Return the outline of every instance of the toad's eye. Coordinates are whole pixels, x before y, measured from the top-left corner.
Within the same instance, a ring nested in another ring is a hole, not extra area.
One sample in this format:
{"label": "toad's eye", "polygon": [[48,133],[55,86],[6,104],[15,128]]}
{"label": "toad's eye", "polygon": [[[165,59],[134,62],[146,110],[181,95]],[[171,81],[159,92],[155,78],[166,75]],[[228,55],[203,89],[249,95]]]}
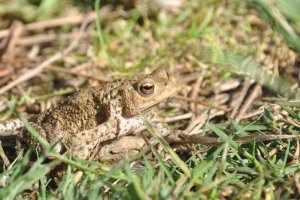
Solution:
{"label": "toad's eye", "polygon": [[144,83],[140,85],[139,88],[139,92],[143,95],[147,96],[153,94],[154,92],[154,84],[150,83]]}

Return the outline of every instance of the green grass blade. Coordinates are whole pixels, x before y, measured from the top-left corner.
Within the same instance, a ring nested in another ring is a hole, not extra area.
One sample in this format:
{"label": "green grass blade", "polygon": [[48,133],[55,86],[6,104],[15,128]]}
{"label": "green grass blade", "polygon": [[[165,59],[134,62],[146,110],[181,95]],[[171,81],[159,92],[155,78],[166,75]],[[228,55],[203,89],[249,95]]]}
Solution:
{"label": "green grass blade", "polygon": [[188,167],[187,166],[179,157],[172,149],[168,143],[166,141],[160,134],[155,127],[151,127],[151,125],[147,122],[145,118],[143,118],[144,122],[145,125],[147,129],[157,140],[163,147],[165,151],[169,154],[172,159],[174,163],[176,163],[179,168],[189,177],[191,176],[191,173]]}

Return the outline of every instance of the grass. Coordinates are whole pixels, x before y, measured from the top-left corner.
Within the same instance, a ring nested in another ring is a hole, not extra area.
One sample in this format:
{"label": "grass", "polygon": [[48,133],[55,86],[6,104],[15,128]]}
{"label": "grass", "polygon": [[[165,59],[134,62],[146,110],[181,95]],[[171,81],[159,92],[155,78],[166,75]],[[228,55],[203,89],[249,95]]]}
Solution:
{"label": "grass", "polygon": [[[85,72],[101,76],[120,77],[133,75],[139,72],[148,72],[157,67],[165,67],[174,73],[180,73],[187,76],[206,70],[206,74],[198,97],[213,103],[217,94],[212,92],[205,94],[218,83],[226,83],[231,80],[238,80],[242,83],[237,89],[224,92],[232,99],[238,98],[246,80],[251,79],[263,86],[261,97],[266,100],[257,99],[251,104],[250,113],[263,109],[261,114],[239,121],[228,113],[215,117],[207,116],[204,124],[196,131],[203,135],[215,135],[225,142],[212,148],[202,144],[190,145],[187,152],[174,151],[155,129],[148,127],[149,131],[162,146],[162,151],[153,146],[149,146],[150,156],[143,151],[133,158],[127,158],[113,166],[91,161],[84,161],[54,153],[57,157],[53,161],[45,162],[45,157],[41,154],[35,162],[30,159],[31,155],[36,153],[34,148],[22,154],[8,167],[4,166],[0,178],[1,188],[0,199],[30,198],[51,199],[57,198],[62,199],[176,199],[295,199],[299,198],[300,188],[299,140],[276,140],[269,142],[254,141],[248,144],[240,145],[233,141],[238,138],[256,133],[265,134],[284,134],[299,135],[300,114],[299,95],[296,76],[292,73],[297,64],[289,62],[291,56],[281,57],[286,51],[288,55],[299,55],[299,21],[300,17],[298,11],[299,1],[267,0],[219,2],[210,0],[204,1],[190,0],[178,14],[170,14],[153,10],[147,13],[139,7],[126,10],[120,5],[107,17],[97,19],[91,36],[81,42],[76,51],[61,62],[56,62],[55,66],[69,69],[86,62],[92,65]],[[45,100],[70,93],[75,88],[85,84],[67,84],[67,87],[55,88],[56,81],[65,83],[68,78],[80,83],[80,78],[46,70],[40,77],[36,77],[32,82],[39,81],[38,85],[30,84],[30,81],[6,94],[10,106],[0,114],[1,118],[8,119],[14,114],[26,121],[21,115],[31,105],[42,105]],[[5,12],[4,18],[13,14],[27,23],[42,19],[50,19],[67,14],[56,11],[57,6],[74,9],[78,12],[91,7],[81,5],[80,10],[75,1],[71,3],[55,1],[32,4],[27,1],[18,1],[11,3],[4,1],[0,7],[0,14]],[[51,169],[61,163],[65,163],[67,167],[65,174],[55,188],[47,176]],[[174,116],[194,111],[185,102],[180,104],[181,108],[171,108],[162,114]],[[44,47],[36,59],[43,60],[63,46],[66,42],[56,41],[57,46],[52,45],[48,50]],[[27,123],[26,126],[46,150],[52,151],[51,147]],[[183,82],[180,95],[189,95],[196,81]],[[170,125],[174,128],[185,129],[194,121],[187,119]],[[83,171],[84,175],[80,182],[76,184],[76,169]],[[68,33],[71,29],[57,28],[57,34]],[[199,116],[203,110],[198,107],[194,112],[195,116]],[[98,10],[99,0],[90,4]],[[250,96],[253,86],[250,85],[246,98]],[[92,50],[93,56],[87,53],[86,46]],[[23,8],[13,6],[22,2]],[[28,9],[32,15],[24,16]],[[49,15],[45,14],[44,9],[51,11]],[[28,61],[28,66],[37,61]],[[86,80],[85,85],[94,83]],[[21,47],[22,52],[30,51]],[[237,105],[227,105],[233,108]]]}

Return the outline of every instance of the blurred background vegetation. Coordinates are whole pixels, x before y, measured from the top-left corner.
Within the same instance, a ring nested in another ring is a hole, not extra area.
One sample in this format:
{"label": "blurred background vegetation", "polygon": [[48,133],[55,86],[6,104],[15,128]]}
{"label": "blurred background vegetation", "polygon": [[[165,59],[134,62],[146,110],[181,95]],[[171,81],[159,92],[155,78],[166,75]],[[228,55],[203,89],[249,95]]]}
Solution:
{"label": "blurred background vegetation", "polygon": [[[85,18],[89,14],[93,14],[75,49],[62,58],[52,63],[33,77],[2,93],[0,101],[0,115],[3,120],[11,118],[14,114],[14,107],[25,115],[41,112],[81,87],[99,85],[111,80],[148,72],[158,67],[166,68],[173,74],[178,75],[181,86],[179,94],[184,97],[198,99],[231,109],[231,112],[216,112],[212,109],[194,105],[190,102],[180,102],[173,99],[161,107],[166,108],[161,114],[166,117],[181,116],[188,113],[191,117],[171,124],[174,128],[187,129],[203,134],[214,134],[220,137],[229,136],[245,136],[252,132],[299,135],[300,119],[299,86],[300,70],[300,0],[248,0],[244,1],[188,0],[139,0],[106,1],[102,0],[0,0],[0,87],[4,87],[21,76],[28,73],[57,52],[64,51],[73,40]],[[71,163],[63,179],[56,188],[51,188],[45,176],[56,163],[42,164],[43,158],[29,167],[29,153],[3,170],[1,197],[14,198],[18,195],[24,197],[93,198],[106,195],[115,198],[165,199],[182,198],[222,199],[226,198],[241,199],[282,199],[299,198],[300,189],[299,160],[299,141],[275,141],[268,143],[253,143],[240,147],[229,141],[215,148],[208,148],[204,145],[192,146],[188,152],[180,152],[181,159],[185,162],[192,176],[188,177],[180,163],[168,158],[168,154],[160,154],[152,147],[153,161],[149,160],[141,154],[138,168],[131,168],[129,162],[125,161],[113,168],[107,168],[98,163],[78,163],[89,167],[83,168],[86,176],[77,186],[74,182],[74,168],[79,167]],[[12,107],[7,106],[8,101]]]}

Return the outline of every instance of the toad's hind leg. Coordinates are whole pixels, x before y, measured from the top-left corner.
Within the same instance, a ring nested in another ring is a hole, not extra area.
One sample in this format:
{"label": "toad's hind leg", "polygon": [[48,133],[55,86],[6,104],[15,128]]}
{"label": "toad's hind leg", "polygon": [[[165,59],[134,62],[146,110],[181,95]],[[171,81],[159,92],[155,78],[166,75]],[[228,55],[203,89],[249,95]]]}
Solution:
{"label": "toad's hind leg", "polygon": [[108,163],[115,163],[121,160],[127,156],[131,157],[131,156],[135,155],[141,151],[145,145],[145,142],[141,137],[137,136],[124,136],[116,140],[115,140],[109,143],[107,143],[100,147],[99,153],[96,155],[95,160]]}
{"label": "toad's hind leg", "polygon": [[[16,148],[19,153],[23,148],[28,148],[33,145],[35,146],[35,147],[38,151],[39,152],[46,154],[48,158],[52,159],[52,156],[48,154],[48,153],[43,147],[32,134],[32,133],[24,127],[17,136],[17,139]],[[30,122],[31,127],[43,138],[46,140],[47,140],[47,134],[43,128],[39,125],[33,122]],[[53,144],[53,149],[58,152],[61,152],[62,146],[62,145],[59,141],[55,143],[51,143],[52,146]]]}

